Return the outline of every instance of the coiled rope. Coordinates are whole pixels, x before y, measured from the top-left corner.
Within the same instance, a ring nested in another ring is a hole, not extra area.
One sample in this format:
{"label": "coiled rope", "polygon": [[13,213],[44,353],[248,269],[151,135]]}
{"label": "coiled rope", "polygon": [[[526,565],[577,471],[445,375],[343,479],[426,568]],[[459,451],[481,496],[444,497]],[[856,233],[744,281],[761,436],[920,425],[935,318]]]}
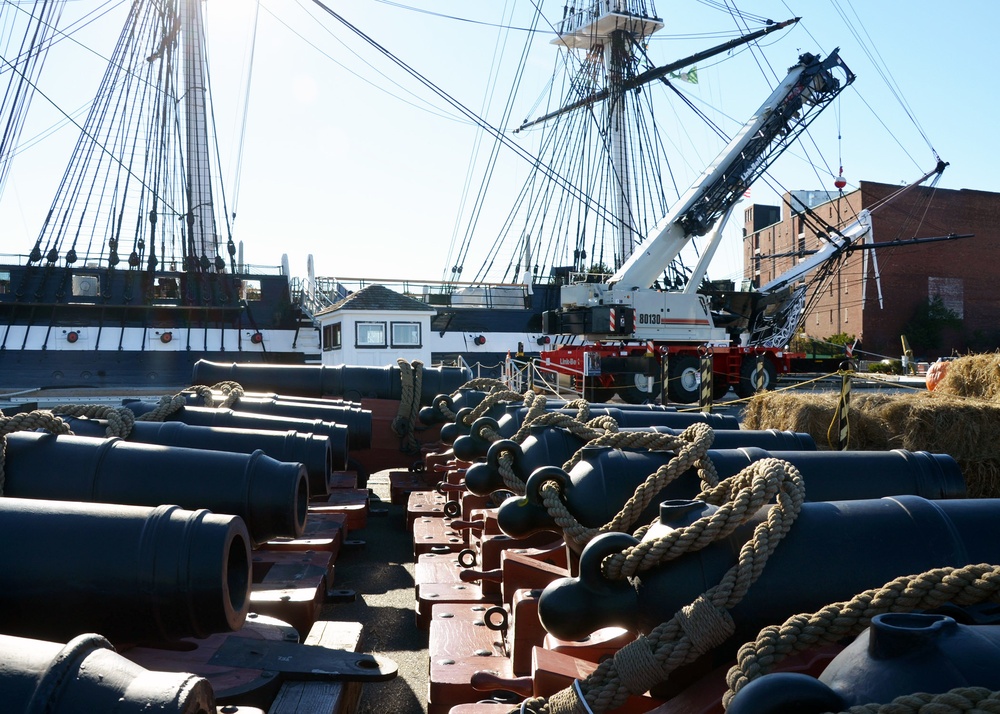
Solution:
{"label": "coiled rope", "polygon": [[[869,626],[872,618],[881,613],[933,609],[951,601],[961,607],[990,600],[1000,603],[1000,565],[976,564],[959,568],[951,567],[934,569],[921,574],[898,577],[881,587],[864,591],[850,600],[831,604],[814,613],[795,615],[780,625],[763,628],[754,642],[744,644],[738,651],[736,665],[729,670],[726,680],[730,690],[723,696],[723,705],[727,707],[735,694],[750,682],[766,673],[788,655],[825,643],[831,643],[859,633]],[[887,710],[894,712],[921,711],[917,709],[902,708]],[[938,713],[951,710],[934,708],[923,711]],[[1000,707],[991,704],[985,711],[1000,711]],[[883,710],[863,708],[858,710],[867,712]],[[955,709],[955,711],[972,711],[972,709]]]}
{"label": "coiled rope", "polygon": [[423,362],[419,360],[415,360],[411,363],[402,358],[398,358],[397,363],[400,369],[401,383],[401,393],[399,409],[396,416],[391,423],[390,427],[394,434],[400,438],[400,451],[410,454],[414,454],[420,451],[420,443],[417,439],[415,433],[420,406],[420,396],[422,392]]}
{"label": "coiled rope", "polygon": [[[461,395],[463,390],[475,390],[489,392],[504,392],[513,395],[517,395],[512,399],[508,399],[504,401],[517,401],[521,399],[521,396],[514,392],[510,392],[502,381],[491,378],[484,378],[475,378],[465,383],[450,396],[453,399]],[[449,420],[453,422],[457,422],[457,414],[452,411],[445,400],[443,398],[434,404],[444,416]],[[472,420],[469,420],[465,425],[471,425]]]}
{"label": "coiled rope", "polygon": [[7,442],[6,435],[18,431],[35,431],[41,428],[53,434],[72,434],[70,427],[66,422],[47,411],[36,410],[11,416],[0,416],[0,495],[2,495],[5,484],[5,463]]}
{"label": "coiled rope", "polygon": [[674,670],[712,649],[732,635],[736,627],[727,611],[737,604],[760,574],[766,562],[799,513],[805,494],[801,475],[793,465],[777,459],[765,459],[754,463],[712,490],[710,497],[718,499],[724,492],[728,497],[715,513],[704,517],[692,524],[607,557],[602,564],[602,572],[607,579],[628,578],[687,552],[695,551],[733,532],[773,498],[778,502],[769,509],[766,519],[757,525],[751,539],[741,548],[737,564],[726,573],[718,584],[646,635],[639,637],[598,666],[590,676],[548,698],[541,697],[526,700],[510,714],[601,714],[622,705],[631,693],[640,694],[667,679]]}
{"label": "coiled rope", "polygon": [[[196,396],[200,397],[204,405],[211,408],[229,408],[246,394],[241,385],[233,381],[223,381],[212,386],[194,385],[175,395],[161,397],[156,408],[138,417],[127,407],[94,404],[90,405],[70,404],[60,405],[47,410],[53,414],[94,419],[105,419],[108,423],[105,432],[107,437],[128,438],[136,421],[153,422],[161,422],[187,404],[186,393],[194,392]],[[214,391],[221,391],[226,397],[216,405]]]}
{"label": "coiled rope", "polygon": [[[633,527],[641,514],[667,485],[692,468],[697,467],[703,490],[715,503],[722,496],[710,490],[719,487],[719,477],[715,466],[707,454],[714,439],[714,430],[705,423],[695,423],[678,435],[643,432],[620,432],[604,434],[588,442],[587,446],[606,446],[614,448],[640,448],[672,451],[676,454],[638,486],[633,495],[607,524],[594,528],[580,524],[565,503],[559,483],[553,480],[545,481],[539,489],[545,509],[563,531],[564,539],[581,547],[598,535],[609,532],[626,532]],[[563,466],[563,471],[569,471],[580,458],[579,449]],[[641,537],[644,529],[635,537]]]}
{"label": "coiled rope", "polygon": [[[546,397],[529,392],[525,396],[526,405],[530,404],[520,427],[510,441],[520,444],[527,438],[533,426],[544,425],[565,428],[586,443],[599,437],[619,431],[617,421],[610,416],[599,416],[589,420],[589,403],[584,400],[575,400],[567,403],[566,408],[577,408],[576,416],[557,412],[546,411]],[[523,495],[525,491],[525,484],[513,469],[513,455],[509,450],[503,449],[498,456],[498,471],[506,488],[516,495]],[[500,440],[502,436],[488,426],[483,426],[477,435],[486,441],[493,442]]]}

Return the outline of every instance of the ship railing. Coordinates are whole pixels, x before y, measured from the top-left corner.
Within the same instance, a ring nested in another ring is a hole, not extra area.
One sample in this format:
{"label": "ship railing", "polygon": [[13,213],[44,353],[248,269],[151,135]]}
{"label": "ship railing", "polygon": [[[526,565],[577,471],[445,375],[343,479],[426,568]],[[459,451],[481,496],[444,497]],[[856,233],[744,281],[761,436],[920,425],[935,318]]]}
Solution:
{"label": "ship railing", "polygon": [[514,392],[522,393],[532,391],[570,400],[582,397],[586,376],[582,373],[576,374],[570,369],[562,367],[558,371],[542,365],[531,359],[524,359],[508,356],[504,363],[502,381]]}
{"label": "ship railing", "polygon": [[555,25],[556,34],[571,34],[592,23],[599,18],[611,14],[626,15],[643,18],[656,16],[655,9],[646,6],[651,4],[644,0],[593,0],[589,5],[581,0],[575,7],[571,2],[566,15]]}
{"label": "ship railing", "polygon": [[342,296],[372,285],[381,285],[406,296],[420,301],[431,307],[480,308],[497,309],[524,309],[530,306],[532,295],[531,286],[523,283],[488,283],[449,281],[433,281],[386,278],[364,278],[348,277],[330,278],[316,277],[317,290],[330,292],[326,285],[335,285],[338,291],[345,291]]}
{"label": "ship railing", "polygon": [[333,305],[348,294],[345,289],[342,296],[335,287],[325,283],[321,283],[319,279],[313,281],[303,278],[291,278],[289,282],[293,302],[298,304],[306,315],[313,319],[317,313]]}

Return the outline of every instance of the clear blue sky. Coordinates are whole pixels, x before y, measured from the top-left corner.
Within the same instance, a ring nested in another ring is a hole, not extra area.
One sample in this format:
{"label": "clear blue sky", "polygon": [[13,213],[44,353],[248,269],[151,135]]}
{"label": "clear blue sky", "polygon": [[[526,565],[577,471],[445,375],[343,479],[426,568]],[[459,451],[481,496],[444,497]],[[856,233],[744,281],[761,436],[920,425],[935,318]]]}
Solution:
{"label": "clear blue sky", "polygon": [[[473,159],[478,129],[307,0],[262,0],[239,191],[231,175],[226,188],[236,199],[235,239],[242,241],[248,262],[275,266],[288,253],[293,274],[304,274],[306,255],[314,254],[318,275],[436,279],[446,267],[452,236],[463,231],[462,200],[470,175],[478,182]],[[835,47],[860,78],[814,126],[804,144],[811,161],[825,166],[817,175],[801,150],[786,153],[772,169],[773,181],[785,189],[830,189],[839,161],[851,185],[862,179],[895,183],[913,180],[936,163],[929,143],[950,166],[940,186],[1000,191],[996,165],[1000,150],[996,130],[995,31],[1000,22],[1000,3],[990,0],[943,3],[938,0],[786,0],[736,3],[744,10],[776,20],[802,15],[800,26],[765,38],[758,54],[743,53],[728,62],[698,67],[699,84],[683,86],[729,133],[750,116],[801,51],[826,54]],[[510,86],[511,70],[527,34],[516,28],[505,34],[498,24],[526,27],[534,7],[528,0],[489,1],[453,0],[327,0],[330,6],[461,102],[497,125]],[[211,63],[222,152],[229,167],[235,167],[238,102],[243,85],[253,0],[208,0]],[[76,131],[68,128],[20,156],[0,208],[5,233],[0,252],[26,252],[34,239],[63,168],[59,151],[67,155]],[[729,38],[738,26],[731,14],[695,0],[660,0],[654,4],[667,26],[649,46],[652,58],[661,64]],[[672,137],[686,173],[681,189],[714,157],[720,143],[679,108]],[[491,203],[481,219],[483,241],[491,241],[527,171],[526,163],[505,151],[495,180]],[[538,112],[531,105],[541,96],[555,58],[547,35],[535,39],[511,126]],[[85,104],[85,91],[99,80],[99,58],[91,57],[42,87],[69,112]],[[115,40],[124,4],[80,38],[88,44]],[[722,278],[738,271],[741,247],[734,233],[709,275]],[[751,195],[755,202],[776,202],[774,191],[759,183]],[[562,2],[539,0],[549,19],[561,18]],[[911,119],[894,93],[908,103]],[[502,55],[500,70],[491,66]]]}

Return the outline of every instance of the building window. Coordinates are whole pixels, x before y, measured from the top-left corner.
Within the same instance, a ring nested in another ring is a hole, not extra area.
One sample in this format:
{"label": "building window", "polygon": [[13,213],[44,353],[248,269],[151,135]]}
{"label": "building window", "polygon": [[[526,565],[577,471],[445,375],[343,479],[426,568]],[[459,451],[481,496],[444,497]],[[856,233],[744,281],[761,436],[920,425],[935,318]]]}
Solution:
{"label": "building window", "polygon": [[393,347],[413,347],[417,348],[421,347],[421,327],[420,323],[414,322],[391,322],[391,343]]}
{"label": "building window", "polygon": [[386,322],[358,322],[356,325],[356,347],[361,348],[379,348],[387,346],[386,337]]}
{"label": "building window", "polygon": [[323,350],[328,351],[342,348],[342,326],[341,322],[331,324],[328,324],[323,327]]}

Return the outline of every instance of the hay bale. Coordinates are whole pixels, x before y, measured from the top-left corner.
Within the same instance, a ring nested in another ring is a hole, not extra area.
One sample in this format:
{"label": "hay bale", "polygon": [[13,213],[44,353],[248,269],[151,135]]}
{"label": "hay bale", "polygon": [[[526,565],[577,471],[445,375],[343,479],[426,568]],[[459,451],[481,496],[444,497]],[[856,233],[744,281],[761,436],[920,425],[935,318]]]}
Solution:
{"label": "hay bale", "polygon": [[[764,392],[754,396],[745,407],[742,427],[748,429],[775,429],[809,433],[820,450],[836,449],[839,425],[835,422],[839,393],[830,392],[811,392],[807,393],[782,391],[778,392]],[[890,448],[887,439],[888,433],[878,414],[878,407],[889,397],[879,394],[855,396],[852,400],[848,418],[849,430],[848,448],[854,450],[884,450]]]}
{"label": "hay bale", "polygon": [[1000,404],[980,400],[964,399],[940,393],[936,392],[901,396],[885,404],[881,409],[882,418],[891,434],[890,442],[894,448],[947,454],[955,458],[962,470],[970,497],[1000,497]]}
{"label": "hay bale", "polygon": [[[952,396],[936,392],[892,395],[880,393],[858,395],[851,402],[849,449],[854,450],[885,450],[894,448],[948,454],[958,462],[964,477],[969,498],[1000,497],[1000,403]],[[748,429],[781,429],[810,433],[820,449],[831,449],[830,442],[836,443],[836,425],[834,421],[839,394],[826,392],[809,393],[767,392],[755,396],[747,405],[742,426]]]}
{"label": "hay bale", "polygon": [[994,401],[1000,401],[1000,353],[967,355],[951,362],[945,375],[935,387],[935,393]]}

